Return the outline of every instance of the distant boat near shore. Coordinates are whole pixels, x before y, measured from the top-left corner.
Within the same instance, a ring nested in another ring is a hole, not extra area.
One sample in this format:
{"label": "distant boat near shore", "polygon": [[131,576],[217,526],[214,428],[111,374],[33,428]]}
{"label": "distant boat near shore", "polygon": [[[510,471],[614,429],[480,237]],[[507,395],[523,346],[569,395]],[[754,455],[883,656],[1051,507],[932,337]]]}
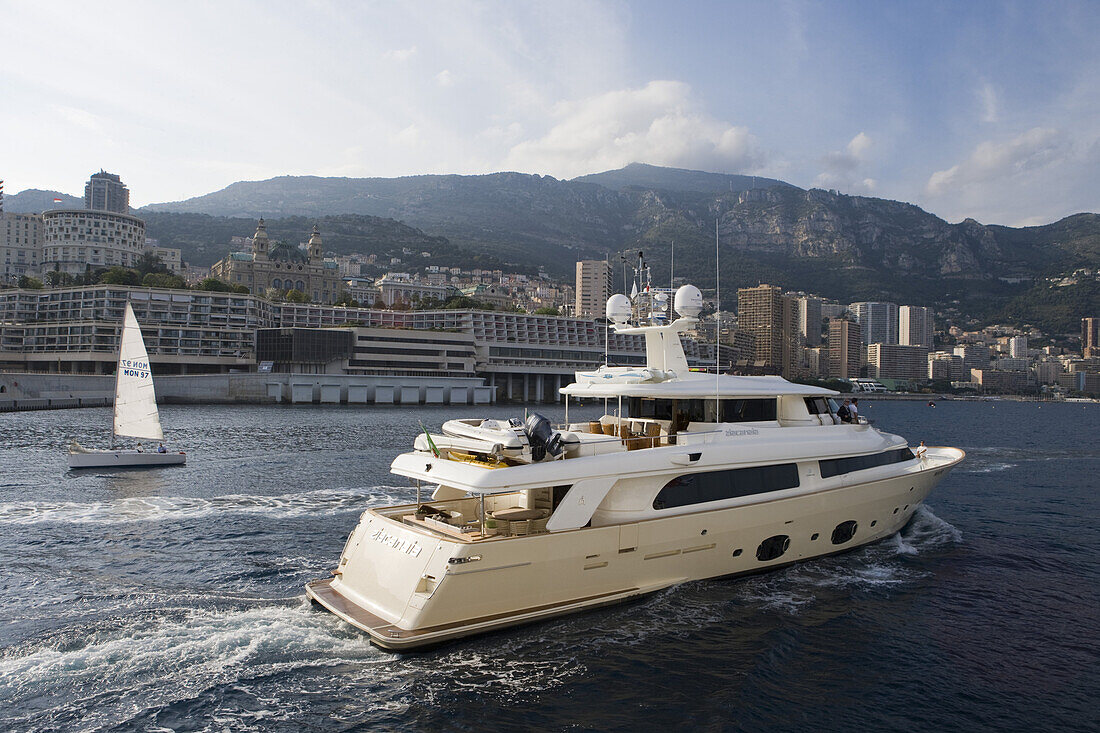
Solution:
{"label": "distant boat near shore", "polygon": [[[132,467],[153,467],[184,464],[187,456],[181,451],[169,452],[162,447],[163,434],[156,402],[154,386],[147,352],[136,317],[129,302],[127,301],[116,373],[116,382],[113,423],[110,449],[88,449],[73,441],[70,446],[67,465],[71,468]],[[126,437],[149,442],[148,449],[143,449],[140,441],[134,449],[115,449],[114,444],[117,437]]]}

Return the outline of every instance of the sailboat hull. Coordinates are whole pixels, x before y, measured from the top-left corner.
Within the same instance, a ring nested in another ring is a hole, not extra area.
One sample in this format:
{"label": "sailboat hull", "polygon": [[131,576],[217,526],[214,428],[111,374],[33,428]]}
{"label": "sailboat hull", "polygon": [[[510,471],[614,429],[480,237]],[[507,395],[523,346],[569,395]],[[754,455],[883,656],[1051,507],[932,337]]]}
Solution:
{"label": "sailboat hull", "polygon": [[152,452],[145,452],[139,453],[132,450],[93,450],[87,449],[83,452],[71,452],[68,457],[68,467],[73,468],[135,467],[155,467],[185,464],[186,455],[181,452],[160,453]]}

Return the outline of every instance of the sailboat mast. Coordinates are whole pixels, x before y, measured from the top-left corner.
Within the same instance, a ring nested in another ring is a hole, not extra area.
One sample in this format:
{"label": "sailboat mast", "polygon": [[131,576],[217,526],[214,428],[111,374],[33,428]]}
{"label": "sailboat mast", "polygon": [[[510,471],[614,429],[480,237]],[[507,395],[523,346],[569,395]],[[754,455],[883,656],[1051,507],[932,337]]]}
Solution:
{"label": "sailboat mast", "polygon": [[[119,384],[122,368],[122,346],[125,335],[126,323],[125,310],[124,310],[122,326],[119,333],[118,358],[116,362],[115,383],[113,409],[113,413],[111,423],[111,438],[109,447],[112,451],[115,447],[116,433],[115,427],[118,407],[119,391]],[[131,308],[129,298],[126,303],[126,310]]]}

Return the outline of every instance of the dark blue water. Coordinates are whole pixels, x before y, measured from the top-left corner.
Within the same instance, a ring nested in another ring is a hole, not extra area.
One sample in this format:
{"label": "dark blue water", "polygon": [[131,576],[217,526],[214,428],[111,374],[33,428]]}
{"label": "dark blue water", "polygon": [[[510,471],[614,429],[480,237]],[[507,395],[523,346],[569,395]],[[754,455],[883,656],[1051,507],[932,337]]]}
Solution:
{"label": "dark blue water", "polygon": [[686,584],[636,603],[456,643],[422,655],[401,657],[370,647],[364,636],[304,602],[302,583],[328,574],[360,512],[372,504],[411,500],[412,491],[387,473],[392,456],[410,446],[420,420],[433,427],[469,408],[167,407],[162,412],[171,445],[189,450],[188,466],[155,471],[67,473],[63,449],[71,437],[93,446],[107,438],[108,410],[0,414],[0,728],[24,731],[340,730],[653,729],[756,730],[1097,730],[1100,724],[1100,406],[1026,403],[876,403],[864,409],[878,425],[917,441],[963,447],[969,455],[899,536],[858,551],[747,579]]}

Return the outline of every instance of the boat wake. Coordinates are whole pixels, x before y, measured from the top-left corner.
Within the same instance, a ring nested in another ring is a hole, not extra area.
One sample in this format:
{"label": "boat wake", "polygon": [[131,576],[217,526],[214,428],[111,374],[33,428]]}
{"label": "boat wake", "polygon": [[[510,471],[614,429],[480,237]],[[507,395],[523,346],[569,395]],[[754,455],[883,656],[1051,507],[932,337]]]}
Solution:
{"label": "boat wake", "polygon": [[16,502],[0,503],[0,524],[16,525],[52,522],[79,524],[117,524],[130,522],[187,520],[228,513],[267,514],[288,517],[335,514],[346,511],[358,511],[376,504],[392,504],[412,500],[412,494],[404,487],[379,486],[367,489],[321,490],[270,496],[256,495],[227,495],[207,498],[195,497],[130,497],[102,502]]}
{"label": "boat wake", "polygon": [[[62,629],[44,642],[27,643],[4,649],[0,656],[0,707],[6,711],[0,718],[11,729],[29,730],[78,727],[83,729],[113,726],[147,712],[192,697],[216,685],[232,683],[244,674],[255,679],[305,667],[382,664],[389,659],[335,617],[311,612],[308,602],[296,599],[292,602],[243,610],[219,611],[197,609],[165,615],[110,620],[104,627],[87,631],[85,626]],[[36,711],[42,700],[65,701],[45,714]]]}

